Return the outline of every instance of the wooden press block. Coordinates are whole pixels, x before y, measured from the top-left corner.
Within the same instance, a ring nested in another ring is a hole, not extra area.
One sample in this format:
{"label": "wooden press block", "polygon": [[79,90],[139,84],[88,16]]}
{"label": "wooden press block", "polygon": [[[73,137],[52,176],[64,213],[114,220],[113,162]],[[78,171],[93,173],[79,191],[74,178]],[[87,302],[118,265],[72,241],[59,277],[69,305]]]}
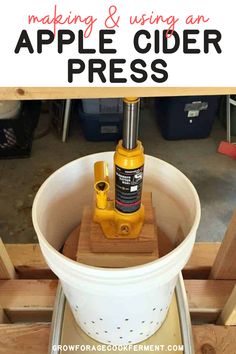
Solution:
{"label": "wooden press block", "polygon": [[[149,193],[143,200],[145,204],[149,201],[149,205],[146,211],[146,205],[145,208],[145,214],[146,216],[145,221],[148,221],[146,230],[150,230],[155,237],[154,247],[152,252],[132,252],[123,252],[115,253],[111,251],[101,252],[93,252],[91,248],[90,236],[91,230],[94,225],[100,226],[99,224],[95,224],[92,219],[93,211],[91,207],[85,207],[83,213],[79,234],[79,239],[76,260],[82,263],[99,267],[112,267],[110,268],[128,267],[142,264],[153,261],[159,257],[156,227],[153,209],[151,205],[151,194]],[[135,240],[127,240],[133,248],[134,242],[138,242]],[[108,240],[104,242],[112,242],[114,241]],[[119,240],[114,240],[115,243]]]}
{"label": "wooden press block", "polygon": [[151,253],[156,246],[157,240],[157,232],[155,224],[144,224],[141,232],[139,237],[135,239],[108,239],[104,237],[101,227],[99,224],[92,222],[90,230],[90,244],[92,252],[101,252],[118,253],[122,252],[127,253]]}
{"label": "wooden press block", "polygon": [[157,240],[157,230],[155,222],[155,218],[154,209],[152,205],[152,193],[143,193],[142,202],[145,208],[145,212],[144,223],[140,234],[138,238],[134,239],[107,239],[104,235],[100,224],[96,223],[95,224],[91,218],[90,239],[90,245],[93,252],[123,253],[151,253],[156,248]]}

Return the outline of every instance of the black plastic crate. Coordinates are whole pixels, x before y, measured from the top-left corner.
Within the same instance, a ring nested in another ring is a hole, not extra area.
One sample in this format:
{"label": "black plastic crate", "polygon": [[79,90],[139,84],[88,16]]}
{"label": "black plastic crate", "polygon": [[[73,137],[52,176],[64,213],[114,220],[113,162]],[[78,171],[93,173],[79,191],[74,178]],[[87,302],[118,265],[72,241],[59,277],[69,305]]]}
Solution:
{"label": "black plastic crate", "polygon": [[41,109],[41,101],[23,101],[20,113],[16,118],[10,119],[0,119],[0,159],[18,158],[29,157],[31,153],[32,143],[34,131],[37,125]]}
{"label": "black plastic crate", "polygon": [[166,140],[193,139],[207,138],[211,131],[213,124],[218,113],[221,96],[184,96],[180,97],[165,97],[156,99],[156,107],[157,117],[162,135]]}

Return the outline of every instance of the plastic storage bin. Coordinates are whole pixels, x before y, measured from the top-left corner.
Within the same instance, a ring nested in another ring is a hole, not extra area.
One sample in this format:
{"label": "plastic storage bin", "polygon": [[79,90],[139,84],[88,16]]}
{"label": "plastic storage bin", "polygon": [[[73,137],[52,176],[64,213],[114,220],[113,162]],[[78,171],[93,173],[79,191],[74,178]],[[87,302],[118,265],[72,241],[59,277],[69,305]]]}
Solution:
{"label": "plastic storage bin", "polygon": [[13,158],[26,157],[30,156],[34,131],[37,125],[41,107],[41,101],[32,101],[16,102],[12,105],[3,101],[0,107],[0,159],[9,158]]}
{"label": "plastic storage bin", "polygon": [[120,139],[122,136],[122,130],[123,114],[117,113],[104,114],[100,113],[96,114],[90,114],[83,112],[80,108],[79,115],[81,119],[83,131],[86,139],[92,141],[114,141]]}
{"label": "plastic storage bin", "polygon": [[156,99],[156,105],[157,117],[162,135],[166,140],[191,139],[205,138],[209,136],[211,129],[218,112],[220,101],[220,96],[196,96],[188,97],[182,96],[184,97],[167,97]]}
{"label": "plastic storage bin", "polygon": [[100,113],[104,114],[109,113],[122,113],[123,111],[123,100],[118,98],[108,98],[106,99],[82,99],[82,106],[83,112],[90,114],[96,114]]}
{"label": "plastic storage bin", "polygon": [[115,344],[133,344],[144,340],[151,336],[162,324],[167,314],[179,273],[189,259],[193,247],[200,218],[200,205],[197,193],[190,181],[178,170],[166,162],[150,156],[145,155],[145,168],[144,191],[152,192],[153,203],[156,213],[157,224],[176,246],[174,250],[163,257],[155,261],[134,267],[119,269],[111,269],[88,266],[69,259],[59,252],[71,231],[79,224],[84,206],[93,204],[94,194],[94,162],[103,160],[109,162],[109,176],[113,176],[113,152],[107,152],[88,156],[76,160],[59,169],[46,180],[37,193],[33,206],[33,222],[39,241],[41,249],[47,263],[60,280],[65,294],[77,323],[87,335],[101,342]]}

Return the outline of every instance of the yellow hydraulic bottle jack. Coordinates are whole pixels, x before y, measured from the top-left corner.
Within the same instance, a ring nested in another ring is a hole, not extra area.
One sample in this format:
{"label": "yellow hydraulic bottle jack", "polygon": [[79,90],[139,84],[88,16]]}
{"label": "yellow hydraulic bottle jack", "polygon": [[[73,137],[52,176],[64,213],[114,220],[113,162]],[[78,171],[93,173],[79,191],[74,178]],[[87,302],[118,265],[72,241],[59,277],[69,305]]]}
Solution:
{"label": "yellow hydraulic bottle jack", "polygon": [[141,202],[144,166],[144,153],[142,143],[137,140],[138,136],[139,112],[140,102],[140,98],[124,98],[124,105],[123,132],[123,139],[118,143],[114,157],[115,191],[115,196],[114,200],[108,200],[108,193],[110,186],[108,172],[108,166],[106,162],[102,161],[96,162],[94,166],[94,177],[95,181],[94,186],[96,194],[96,204],[94,212],[94,221],[100,224],[104,234],[108,238],[138,238],[144,221],[144,207]]}

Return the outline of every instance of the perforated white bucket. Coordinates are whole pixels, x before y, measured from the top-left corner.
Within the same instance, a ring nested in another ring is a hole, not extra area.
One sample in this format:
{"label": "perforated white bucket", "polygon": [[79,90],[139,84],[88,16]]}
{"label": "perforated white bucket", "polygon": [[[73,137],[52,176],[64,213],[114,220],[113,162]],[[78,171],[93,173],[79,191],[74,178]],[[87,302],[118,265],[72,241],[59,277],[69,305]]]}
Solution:
{"label": "perforated white bucket", "polygon": [[[198,196],[191,182],[178,170],[169,164],[156,158],[145,156],[145,167],[144,190],[152,192],[158,225],[177,246],[173,251],[158,260],[139,266],[120,269],[107,269],[83,265],[67,258],[58,252],[68,235],[80,222],[83,207],[93,202],[93,165],[95,161],[104,160],[109,162],[110,176],[112,176],[113,160],[113,152],[92,155],[76,160],[64,166],[48,178],[41,187],[36,196],[33,207],[33,222],[43,254],[49,266],[61,281],[64,292],[77,322],[88,335],[101,342],[119,345],[135,343],[145,340],[159,328],[165,319],[172,297],[178,274],[187,262],[192,250],[200,217],[200,205]],[[181,228],[183,239],[179,238]]]}

